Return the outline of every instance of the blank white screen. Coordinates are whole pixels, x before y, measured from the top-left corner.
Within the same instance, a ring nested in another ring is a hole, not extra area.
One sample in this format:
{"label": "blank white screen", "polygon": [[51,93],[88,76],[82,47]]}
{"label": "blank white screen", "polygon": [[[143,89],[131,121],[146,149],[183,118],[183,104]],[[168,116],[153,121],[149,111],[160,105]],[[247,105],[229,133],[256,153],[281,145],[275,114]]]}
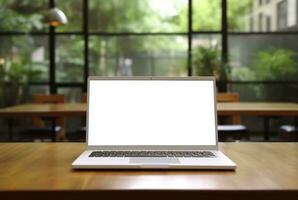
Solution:
{"label": "blank white screen", "polygon": [[88,132],[88,145],[216,145],[214,95],[214,88],[213,81],[205,80],[136,80],[90,80],[89,93]]}

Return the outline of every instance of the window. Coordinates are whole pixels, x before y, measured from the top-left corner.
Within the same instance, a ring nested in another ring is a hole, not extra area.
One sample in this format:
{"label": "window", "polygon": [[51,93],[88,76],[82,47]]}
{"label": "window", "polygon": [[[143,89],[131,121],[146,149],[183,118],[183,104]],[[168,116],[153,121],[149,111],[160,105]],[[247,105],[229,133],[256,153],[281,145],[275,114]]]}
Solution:
{"label": "window", "polygon": [[253,17],[250,17],[249,20],[249,31],[252,31],[250,32],[254,31],[254,21]]}
{"label": "window", "polygon": [[1,0],[0,3],[1,6],[0,11],[0,31],[19,31],[30,32],[47,31],[47,27],[42,23],[42,12],[46,10],[48,5],[48,0],[34,0],[30,1],[24,0]]}
{"label": "window", "polygon": [[83,1],[81,0],[56,0],[55,3],[57,8],[61,9],[64,12],[68,19],[68,23],[65,25],[61,26],[56,29],[58,33],[59,32],[65,32],[82,31],[83,27]]}
{"label": "window", "polygon": [[[41,82],[48,81],[48,43],[47,45],[48,37],[46,36],[33,36],[11,35],[5,35],[7,36],[0,35],[0,42],[1,46],[6,48],[0,48],[0,57],[3,61],[5,66],[5,72],[0,73],[7,73],[6,81],[21,81],[19,82],[30,81]],[[18,80],[12,80],[16,78]]]}
{"label": "window", "polygon": [[263,14],[261,13],[259,13],[258,18],[258,31],[261,31],[259,32],[263,31]]}
{"label": "window", "polygon": [[259,6],[262,6],[263,2],[263,0],[259,0]]}
{"label": "window", "polygon": [[266,30],[267,32],[271,31],[271,17],[270,16],[266,16]]}
{"label": "window", "polygon": [[[240,0],[242,1],[236,0],[227,0],[228,6],[227,15],[228,13],[228,30],[231,32],[248,32],[254,29],[249,29],[251,28],[250,24],[254,24],[256,20],[258,19],[257,16],[255,18],[255,7],[253,6],[254,0]],[[248,19],[255,20],[255,21],[252,21],[252,22]]]}
{"label": "window", "polygon": [[295,42],[298,38],[296,35],[284,35],[281,37],[278,35],[267,34],[263,33],[264,34],[238,35],[233,35],[229,36],[229,50],[232,69],[232,80],[242,80],[250,81],[254,80],[261,81],[277,81],[275,80],[284,81],[289,80],[298,81],[297,60],[296,62],[297,57],[295,52],[297,52],[298,48]]}
{"label": "window", "polygon": [[[255,34],[251,35],[235,35],[229,36],[229,50],[231,59],[230,63],[232,67],[231,80],[241,82],[238,84],[230,84],[229,87],[232,92],[237,92],[241,95],[241,99],[247,101],[259,101],[276,102],[283,101],[296,102],[298,98],[297,83],[291,83],[291,81],[297,81],[298,74],[297,71],[297,63],[295,53],[298,49],[295,45],[295,42],[298,38],[296,35],[289,35],[280,37],[279,35],[262,34],[262,35]],[[289,81],[289,83],[281,84],[269,83],[273,81]],[[261,80],[261,84],[257,84],[255,83]]]}
{"label": "window", "polygon": [[207,0],[193,0],[193,10],[192,14],[193,22],[193,29],[196,31],[219,31],[221,28],[221,0],[211,0],[213,1]]}
{"label": "window", "polygon": [[284,0],[280,2],[277,5],[277,29],[280,30],[285,30],[287,27],[287,20],[288,22],[287,17],[288,19],[287,6],[288,8],[287,0]]}
{"label": "window", "polygon": [[89,39],[91,44],[90,49],[90,69],[89,73],[92,75],[113,76],[187,76],[187,70],[186,66],[187,62],[187,38],[184,36],[157,36],[93,36]]}
{"label": "window", "polygon": [[71,82],[82,83],[84,79],[82,75],[84,70],[83,64],[84,65],[83,51],[84,47],[84,42],[82,36],[72,35],[60,35],[56,37],[56,81],[59,82]]}
{"label": "window", "polygon": [[[157,76],[182,76],[195,75],[196,71],[194,60],[198,57],[197,50],[201,47],[214,50],[218,59],[229,59],[233,76],[240,68],[239,77],[232,76],[231,81],[254,81],[257,79],[250,79],[252,73],[247,70],[254,66],[254,61],[260,52],[275,49],[284,49],[293,52],[298,52],[297,48],[293,45],[298,31],[293,21],[298,16],[297,11],[287,12],[293,1],[281,0],[277,1],[235,0],[117,0],[54,0],[55,6],[63,10],[69,20],[69,24],[56,28],[53,34],[49,32],[49,28],[42,23],[42,12],[48,9],[50,0],[0,0],[0,59],[17,65],[20,61],[24,68],[38,72],[32,80],[32,87],[48,88],[52,91],[67,91],[73,88],[84,90],[86,86],[85,80],[87,75],[111,76],[129,75],[134,76],[144,75]],[[276,77],[275,81],[284,80],[296,81],[298,76],[295,70],[289,70],[288,77]],[[49,36],[54,37],[56,49],[50,51]],[[227,27],[222,27],[222,15],[227,12]],[[288,61],[297,63],[297,56],[290,55]],[[258,81],[274,81],[266,77],[258,77]],[[49,52],[55,52],[55,60],[49,57]],[[227,10],[222,10],[223,3],[227,3]],[[50,71],[50,63],[55,65]],[[51,77],[56,81],[50,83]],[[71,92],[65,92],[69,97]],[[282,30],[284,33],[275,33]],[[87,24],[83,23],[88,18]]]}
{"label": "window", "polygon": [[188,22],[187,17],[188,13],[187,6],[188,0],[162,0],[164,1],[156,0],[115,0],[111,1],[103,0],[89,0],[89,31],[92,32],[135,32],[139,33],[144,32],[187,32],[187,24]]}
{"label": "window", "polygon": [[[263,31],[267,30],[266,17],[267,15],[270,16],[270,31],[274,32],[279,31],[284,31],[295,32],[298,30],[295,24],[296,19],[298,15],[298,9],[293,9],[298,3],[295,1],[290,1],[284,0],[280,1],[271,1],[265,5],[263,0],[263,6],[259,7],[258,1],[252,0],[244,0],[240,1],[234,0],[227,0],[228,4],[228,27],[230,32],[242,32]],[[261,12],[263,16],[261,21],[259,15]],[[254,29],[250,29],[252,24],[254,24]],[[251,17],[252,19],[253,22],[251,22]]]}

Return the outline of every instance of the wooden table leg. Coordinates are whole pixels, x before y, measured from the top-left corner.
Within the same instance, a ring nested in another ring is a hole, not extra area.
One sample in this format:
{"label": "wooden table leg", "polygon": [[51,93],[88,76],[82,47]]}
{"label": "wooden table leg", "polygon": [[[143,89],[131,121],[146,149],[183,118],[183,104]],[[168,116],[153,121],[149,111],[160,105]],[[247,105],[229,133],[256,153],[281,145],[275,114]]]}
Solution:
{"label": "wooden table leg", "polygon": [[270,137],[270,117],[266,116],[263,117],[264,131],[264,139],[265,141],[269,141]]}
{"label": "wooden table leg", "polygon": [[9,141],[12,142],[13,140],[13,120],[14,119],[10,118],[8,120],[8,127]]}
{"label": "wooden table leg", "polygon": [[55,142],[56,142],[56,118],[51,118],[51,122],[52,128],[51,126],[52,132],[52,141]]}
{"label": "wooden table leg", "polygon": [[298,119],[297,115],[294,119],[294,129],[295,127],[294,132],[296,141],[298,141]]}

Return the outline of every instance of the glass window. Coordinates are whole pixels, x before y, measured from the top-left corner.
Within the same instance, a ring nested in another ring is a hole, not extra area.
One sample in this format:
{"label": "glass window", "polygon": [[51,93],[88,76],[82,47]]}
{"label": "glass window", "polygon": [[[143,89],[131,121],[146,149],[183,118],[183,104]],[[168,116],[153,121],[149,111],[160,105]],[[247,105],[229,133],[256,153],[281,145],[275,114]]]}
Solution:
{"label": "glass window", "polygon": [[266,24],[266,16],[270,16],[270,31],[274,32],[279,31],[297,31],[297,8],[296,1],[289,1],[285,0],[279,1],[271,1],[264,4],[260,6],[257,1],[251,0],[240,0],[242,1],[234,0],[228,0],[228,19],[229,31],[234,32],[250,32],[253,26],[255,32],[261,31],[268,30],[268,26]]}
{"label": "glass window", "polygon": [[[264,102],[295,102],[296,104],[298,97],[298,89],[296,84],[280,84],[268,83],[258,84],[250,83],[252,84],[247,83],[243,84],[244,83],[232,83],[234,84],[229,84],[228,89],[229,87],[229,91],[239,93],[241,98],[241,101],[247,102],[251,101],[252,102],[259,102],[257,101]],[[256,124],[257,120],[255,120]]]}
{"label": "glass window", "polygon": [[0,0],[0,31],[23,31],[27,32],[32,31],[48,31],[47,26],[44,25],[42,21],[42,14],[48,7],[48,0]]}
{"label": "glass window", "polygon": [[65,14],[68,20],[68,23],[65,25],[57,27],[56,29],[58,32],[77,31],[82,31],[83,23],[83,0],[62,0],[64,1],[59,0],[57,1],[56,2],[56,7],[62,10]]}
{"label": "glass window", "polygon": [[186,62],[187,64],[187,38],[183,36],[112,36],[110,37],[92,36],[89,43],[90,51],[90,74],[94,75],[115,76],[144,76],[148,75],[152,76],[156,75],[163,76],[185,76],[187,73]]}
{"label": "glass window", "polygon": [[65,97],[65,102],[72,103],[81,102],[82,94],[83,94],[82,92],[82,88],[70,87],[60,87],[57,89],[57,93],[59,94],[63,94]]}
{"label": "glass window", "polygon": [[281,38],[280,35],[271,35],[264,34],[260,35],[233,35],[229,36],[229,43],[230,63],[232,66],[232,80],[249,81],[255,80],[264,81],[268,80],[272,81],[289,80],[298,80],[298,58],[296,53],[298,49],[295,41],[298,39],[296,35],[283,35]]}
{"label": "glass window", "polygon": [[[82,118],[78,117],[68,117],[66,118],[65,119],[65,123],[66,137],[68,140],[72,140],[77,139],[78,135],[78,129],[79,131],[81,127],[85,126],[86,123]],[[70,103],[74,103],[81,102],[82,90],[80,87],[58,87],[57,92],[59,94],[63,94],[65,97],[65,101]]]}
{"label": "glass window", "polygon": [[49,91],[49,86],[45,85],[37,86],[32,86],[32,85],[29,87],[29,91],[27,95],[26,96],[26,102],[32,102],[33,100],[33,96],[37,94],[47,94],[51,93]]}
{"label": "glass window", "polygon": [[193,30],[198,31],[220,31],[221,27],[221,13],[222,15],[221,8],[221,0],[193,0],[193,11],[192,15],[193,19]]}
{"label": "glass window", "polygon": [[221,38],[220,34],[195,34],[192,40],[192,61],[193,75],[200,76],[209,76],[218,75],[221,61]]}
{"label": "glass window", "polygon": [[6,81],[30,82],[32,81],[37,82],[44,81],[48,81],[48,36],[25,36],[18,35],[14,36],[0,36],[0,64],[2,72],[0,73],[2,78]]}
{"label": "glass window", "polygon": [[8,84],[5,88],[1,87],[0,90],[0,107],[5,107],[15,105],[22,103],[28,103],[32,102],[32,99],[33,95],[38,94],[49,94],[49,87],[46,85],[38,86],[25,84],[17,86],[15,85],[13,86]]}
{"label": "glass window", "polygon": [[83,82],[84,76],[83,77],[84,65],[84,41],[82,36],[71,35],[63,36],[65,35],[61,36],[57,36],[56,39],[56,81],[59,82]]}
{"label": "glass window", "polygon": [[255,21],[257,17],[253,12],[256,6],[257,8],[256,2],[258,1],[250,0],[240,0],[242,1],[236,0],[227,0],[228,6],[228,11],[227,9],[228,17],[228,27],[229,31],[243,31],[247,32],[254,29],[252,28],[255,27]]}
{"label": "glass window", "polygon": [[89,27],[91,32],[187,32],[187,0],[138,0],[108,0],[110,1],[102,0],[89,0]]}

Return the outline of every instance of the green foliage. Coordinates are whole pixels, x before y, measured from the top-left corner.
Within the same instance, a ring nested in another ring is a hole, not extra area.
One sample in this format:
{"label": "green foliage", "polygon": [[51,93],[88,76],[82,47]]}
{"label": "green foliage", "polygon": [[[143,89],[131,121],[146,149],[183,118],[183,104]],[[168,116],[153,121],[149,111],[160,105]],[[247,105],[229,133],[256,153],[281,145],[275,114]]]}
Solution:
{"label": "green foliage", "polygon": [[247,67],[237,67],[232,70],[231,75],[233,80],[242,81],[249,81],[247,80],[251,81],[256,80],[255,73],[254,71]]}
{"label": "green foliage", "polygon": [[28,66],[24,66],[21,62],[17,62],[5,61],[5,63],[1,63],[0,68],[0,97],[1,95],[0,104],[2,106],[9,106],[21,103],[23,99],[25,99],[27,96],[26,92],[28,92],[28,83],[31,79],[36,81],[40,75],[41,71],[37,69],[29,68]]}
{"label": "green foliage", "polygon": [[[256,75],[254,71],[248,67],[234,67],[231,72],[231,73],[232,80],[239,81],[252,81],[256,80]],[[258,99],[259,98],[263,95],[262,94],[260,85],[256,84],[247,84],[249,85],[245,86],[246,90],[244,94],[244,95],[249,96],[247,97],[253,96]]]}
{"label": "green foliage", "polygon": [[193,26],[194,30],[205,31],[216,30],[220,30],[221,28],[221,1],[217,0],[196,0],[194,1],[193,2],[193,10],[194,8],[193,17],[193,22],[194,22]]}
{"label": "green foliage", "polygon": [[215,75],[218,73],[220,66],[220,62],[219,53],[217,49],[203,47],[198,47],[194,53],[193,64],[193,65],[195,68],[195,74],[199,76],[206,76]]}
{"label": "green foliage", "polygon": [[296,54],[292,51],[287,49],[270,49],[259,52],[254,59],[253,66],[251,67],[244,67],[234,68],[232,72],[232,76],[233,80],[253,81],[254,80],[285,80],[294,79],[298,71],[297,69],[298,65],[295,59]]}
{"label": "green foliage", "polygon": [[0,81],[3,85],[4,82],[8,82],[14,84],[26,84],[31,80],[36,80],[41,73],[42,71],[39,69],[33,69],[33,67],[25,66],[27,65],[21,62],[17,62],[5,61],[5,63],[1,65],[0,66]]}
{"label": "green foliage", "polygon": [[58,43],[56,51],[56,52],[57,57],[55,58],[60,60],[57,64],[57,74],[56,72],[57,81],[62,82],[75,81],[79,82],[83,81],[83,69],[84,61],[83,57],[84,41],[82,37],[72,35],[74,36],[61,37],[57,39]]}
{"label": "green foliage", "polygon": [[296,54],[292,51],[287,49],[268,49],[270,50],[263,51],[258,54],[255,61],[255,68],[256,78],[259,80],[287,80],[292,78],[297,72],[297,64],[294,58]]}
{"label": "green foliage", "polygon": [[219,80],[222,81],[226,81],[230,79],[231,73],[231,67],[229,63],[225,63],[221,62],[219,73]]}
{"label": "green foliage", "polygon": [[[165,32],[178,31],[181,26],[178,24],[181,22],[179,16],[180,12],[183,8],[181,1],[161,1],[159,2],[155,0],[154,1],[142,0],[129,0],[125,1],[121,0],[109,0],[109,2],[101,0],[90,0],[89,5],[89,14],[90,22],[89,24],[91,31],[119,32],[152,32],[161,31]],[[167,14],[165,7],[171,7],[171,9],[177,10],[177,13],[173,15]],[[161,5],[157,8],[154,7],[159,4]]]}
{"label": "green foliage", "polygon": [[218,80],[226,80],[229,78],[230,70],[230,65],[226,64],[221,61],[220,52],[215,46],[215,48],[209,47],[211,48],[204,47],[201,47],[197,48],[193,55],[193,62],[194,74],[197,76],[216,76]]}
{"label": "green foliage", "polygon": [[[294,58],[295,58],[296,54],[292,51],[287,49],[269,49],[264,51],[259,52],[255,58],[253,66],[249,67],[244,67],[234,68],[232,71],[232,76],[233,80],[245,81],[249,81],[260,80],[260,81],[269,80],[273,81],[278,80],[287,80],[291,79],[294,80],[297,76],[297,64]],[[264,99],[272,101],[278,101],[286,99],[282,94],[287,92],[284,91],[284,86],[277,85],[273,87],[265,84],[266,85],[253,85],[247,86],[247,90],[246,93],[251,92],[254,94],[257,99]],[[275,95],[278,90],[279,95]]]}
{"label": "green foliage", "polygon": [[230,31],[243,31],[244,29],[245,22],[244,19],[245,15],[247,14],[251,6],[253,1],[251,0],[228,0],[228,27]]}
{"label": "green foliage", "polygon": [[42,30],[44,27],[42,23],[42,13],[43,9],[45,9],[47,5],[45,0],[0,0],[0,30],[11,31],[27,31]]}
{"label": "green foliage", "polygon": [[[201,31],[221,30],[221,0],[193,0],[193,26],[194,30]],[[228,0],[228,26],[229,30],[236,31],[244,31],[245,20],[244,19],[246,14],[247,14],[252,3],[252,0]],[[187,25],[187,23],[184,24]]]}

